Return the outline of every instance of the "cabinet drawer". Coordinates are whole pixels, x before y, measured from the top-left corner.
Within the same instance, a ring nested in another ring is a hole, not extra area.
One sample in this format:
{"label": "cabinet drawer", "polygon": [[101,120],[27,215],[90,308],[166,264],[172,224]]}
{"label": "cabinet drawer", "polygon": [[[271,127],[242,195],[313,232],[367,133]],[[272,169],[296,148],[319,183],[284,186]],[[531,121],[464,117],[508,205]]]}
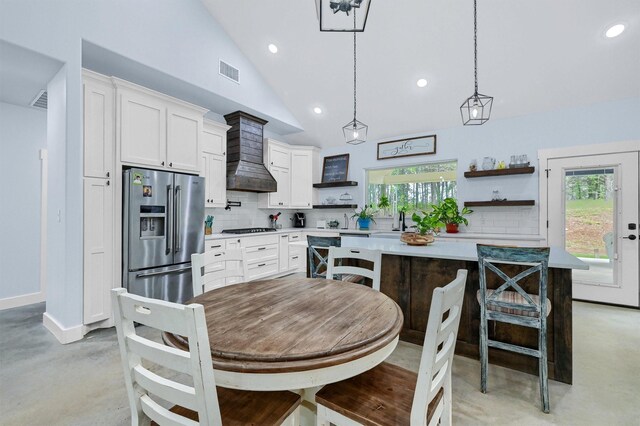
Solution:
{"label": "cabinet drawer", "polygon": [[276,274],[278,271],[278,260],[276,259],[266,261],[252,264],[248,264],[248,281],[254,280]]}
{"label": "cabinet drawer", "polygon": [[303,240],[301,231],[296,233],[293,233],[289,234],[289,242],[303,241],[301,240]]}
{"label": "cabinet drawer", "polygon": [[279,240],[279,235],[268,235],[264,236],[243,237],[242,241],[243,243],[243,247],[248,248],[268,245],[277,244]]}
{"label": "cabinet drawer", "polygon": [[246,248],[246,260],[249,265],[256,263],[265,261],[273,259],[278,259],[278,244],[273,244],[271,245],[265,245],[254,247]]}
{"label": "cabinet drawer", "polygon": [[301,254],[292,254],[290,257],[289,262],[289,266],[290,270],[299,270],[303,268],[305,260],[304,253],[299,253]]}
{"label": "cabinet drawer", "polygon": [[[224,251],[224,242],[220,242],[207,241],[205,244],[205,252],[220,252]],[[205,266],[205,273],[217,272],[225,269],[225,262],[214,262]],[[224,278],[221,282],[224,283]]]}

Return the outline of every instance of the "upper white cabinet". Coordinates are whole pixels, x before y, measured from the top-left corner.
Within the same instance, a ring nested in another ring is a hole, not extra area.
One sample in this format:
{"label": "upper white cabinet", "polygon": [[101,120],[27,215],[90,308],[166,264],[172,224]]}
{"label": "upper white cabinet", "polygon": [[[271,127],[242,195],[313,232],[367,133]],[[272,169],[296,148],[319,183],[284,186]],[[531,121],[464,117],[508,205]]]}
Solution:
{"label": "upper white cabinet", "polygon": [[88,71],[83,71],[83,99],[84,103],[83,118],[84,160],[84,176],[88,177],[105,178],[110,178],[114,167],[114,95],[115,91],[109,79],[105,77]]}
{"label": "upper white cabinet", "polygon": [[290,204],[290,208],[312,208],[313,198],[313,182],[312,178],[313,162],[313,151],[306,149],[291,149],[291,166],[290,171],[291,175]]}
{"label": "upper white cabinet", "polygon": [[202,134],[202,148],[200,174],[205,177],[205,207],[226,207],[226,133],[230,126],[208,120],[204,120],[204,124]]}
{"label": "upper white cabinet", "polygon": [[114,78],[117,89],[117,123],[120,151],[120,159],[123,163],[176,171],[199,172],[200,166],[203,117],[207,110],[130,83]]}
{"label": "upper white cabinet", "polygon": [[313,205],[314,190],[312,185],[317,173],[318,149],[314,147],[304,146],[293,146],[271,139],[265,139],[265,150],[264,160],[270,172],[277,182],[277,192],[259,195],[259,207],[264,208],[278,208],[311,209]]}

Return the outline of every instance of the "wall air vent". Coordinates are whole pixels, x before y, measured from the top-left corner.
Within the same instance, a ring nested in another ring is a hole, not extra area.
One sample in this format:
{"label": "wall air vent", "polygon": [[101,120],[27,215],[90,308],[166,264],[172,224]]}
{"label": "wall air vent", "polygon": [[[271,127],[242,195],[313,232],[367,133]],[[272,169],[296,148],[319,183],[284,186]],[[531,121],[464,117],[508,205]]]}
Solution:
{"label": "wall air vent", "polygon": [[231,65],[221,60],[219,62],[219,74],[239,84],[239,70]]}
{"label": "wall air vent", "polygon": [[34,107],[43,109],[47,109],[47,91],[45,90],[41,90],[35,98],[31,101],[30,105]]}

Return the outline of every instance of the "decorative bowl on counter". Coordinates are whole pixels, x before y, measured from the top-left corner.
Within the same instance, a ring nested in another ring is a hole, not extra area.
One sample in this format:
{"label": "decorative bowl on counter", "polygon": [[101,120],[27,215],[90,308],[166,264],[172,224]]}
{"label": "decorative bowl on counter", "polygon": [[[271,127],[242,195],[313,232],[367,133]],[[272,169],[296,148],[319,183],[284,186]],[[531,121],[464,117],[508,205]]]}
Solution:
{"label": "decorative bowl on counter", "polygon": [[431,235],[423,235],[411,232],[405,232],[401,234],[400,240],[408,245],[414,246],[418,246],[432,244],[436,239]]}
{"label": "decorative bowl on counter", "polygon": [[327,225],[332,229],[337,229],[339,225],[339,221],[335,220],[334,220],[327,222]]}

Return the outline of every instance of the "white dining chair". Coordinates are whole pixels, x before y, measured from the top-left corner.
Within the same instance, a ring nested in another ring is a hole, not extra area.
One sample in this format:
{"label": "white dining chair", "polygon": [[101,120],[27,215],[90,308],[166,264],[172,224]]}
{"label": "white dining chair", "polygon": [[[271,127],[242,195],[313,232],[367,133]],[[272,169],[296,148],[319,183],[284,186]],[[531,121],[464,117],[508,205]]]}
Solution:
{"label": "white dining chair", "polygon": [[211,251],[200,254],[191,254],[192,270],[192,277],[193,293],[194,297],[211,290],[229,285],[228,278],[236,278],[236,282],[244,282],[248,274],[246,258],[246,252],[243,247],[242,249],[235,249],[219,251]]}
{"label": "white dining chair", "polygon": [[433,425],[437,424],[452,425],[452,411],[451,370],[464,297],[467,270],[458,270],[456,278],[444,288],[436,288],[433,293],[418,374],[385,362],[353,378],[325,386],[316,394],[317,412],[317,425],[328,426],[332,424],[340,426],[361,425]]}
{"label": "white dining chair", "polygon": [[[112,303],[133,425],[151,424],[168,425],[274,424],[298,424],[300,396],[291,392],[246,392],[216,387],[204,310],[201,304],[184,305],[128,294],[124,288],[112,289]],[[189,344],[189,352],[180,350],[145,338],[136,333],[135,323],[185,337]],[[168,371],[180,373],[191,377],[192,382],[187,385],[174,380]],[[170,409],[163,407],[158,398],[176,405]],[[151,368],[150,364],[161,368]]]}
{"label": "white dining chair", "polygon": [[[372,280],[372,289],[380,291],[381,269],[381,252],[377,250],[361,249],[342,247],[330,247],[327,263],[327,279],[336,279],[346,281],[343,277],[352,275],[365,277]],[[372,269],[368,269],[360,266],[344,266],[343,261],[347,259],[372,262]]]}

